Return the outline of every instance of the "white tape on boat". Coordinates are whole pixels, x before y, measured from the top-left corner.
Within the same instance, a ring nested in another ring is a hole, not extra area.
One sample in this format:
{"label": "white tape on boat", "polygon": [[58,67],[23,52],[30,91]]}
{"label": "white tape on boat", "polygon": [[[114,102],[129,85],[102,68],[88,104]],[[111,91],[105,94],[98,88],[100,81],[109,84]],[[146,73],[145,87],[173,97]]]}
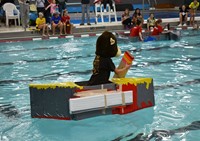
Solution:
{"label": "white tape on boat", "polygon": [[[70,113],[72,114],[75,113],[80,113],[84,112],[89,111],[100,109],[102,109],[114,106],[118,106],[127,105],[133,103],[133,98],[132,91],[127,91],[123,92],[119,91],[108,91],[110,92],[105,92],[93,95],[89,94],[89,96],[86,96],[78,98],[73,98],[69,100]],[[89,90],[88,93],[90,93]]]}

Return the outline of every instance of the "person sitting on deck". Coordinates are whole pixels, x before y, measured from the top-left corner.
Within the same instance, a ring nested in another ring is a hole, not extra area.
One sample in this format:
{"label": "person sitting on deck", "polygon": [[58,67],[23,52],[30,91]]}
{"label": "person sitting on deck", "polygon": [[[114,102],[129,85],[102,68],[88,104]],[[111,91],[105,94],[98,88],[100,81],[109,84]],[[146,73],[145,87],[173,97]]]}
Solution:
{"label": "person sitting on deck", "polygon": [[55,29],[57,26],[60,30],[60,35],[62,35],[63,25],[61,21],[61,17],[59,16],[59,12],[55,12],[52,17],[52,27],[53,35],[55,35]]}
{"label": "person sitting on deck", "polygon": [[148,19],[147,20],[147,30],[149,30],[149,31],[155,27],[155,24],[156,20],[153,13],[150,13],[150,15]]}
{"label": "person sitting on deck", "polygon": [[132,24],[131,19],[129,14],[129,10],[127,7],[122,15],[122,24],[124,25],[124,29],[132,27],[131,26],[131,22]]}
{"label": "person sitting on deck", "polygon": [[63,15],[61,19],[62,22],[64,27],[64,33],[67,34],[71,34],[72,23],[71,25],[70,20],[70,15],[69,17],[68,12],[69,11],[65,10],[63,11]]}
{"label": "person sitting on deck", "polygon": [[180,7],[179,16],[180,20],[180,24],[177,26],[187,26],[187,25],[188,11],[185,5],[183,5]]}
{"label": "person sitting on deck", "polygon": [[133,27],[130,31],[130,37],[139,37],[139,40],[142,41],[143,41],[142,30],[142,23],[139,19],[138,21],[137,19],[136,26]]}
{"label": "person sitting on deck", "polygon": [[154,36],[158,35],[162,33],[166,27],[167,25],[168,27],[168,31],[169,29],[169,24],[166,24],[164,27],[164,29],[161,24],[162,24],[162,20],[160,19],[158,19],[155,24],[155,26],[151,35]]}
{"label": "person sitting on deck", "polygon": [[136,25],[136,23],[139,19],[143,24],[143,18],[139,8],[136,8],[134,13],[132,17],[132,21],[133,25]]}
{"label": "person sitting on deck", "polygon": [[39,12],[39,16],[36,20],[36,28],[41,29],[43,30],[43,34],[41,35],[46,36],[45,33],[45,29],[46,31],[48,36],[49,36],[49,32],[48,25],[46,23],[46,19],[44,17],[42,12]]}
{"label": "person sitting on deck", "polygon": [[199,6],[199,2],[197,0],[193,0],[195,1],[191,2],[190,6],[189,4],[190,12],[190,25],[193,26],[195,19],[196,12]]}

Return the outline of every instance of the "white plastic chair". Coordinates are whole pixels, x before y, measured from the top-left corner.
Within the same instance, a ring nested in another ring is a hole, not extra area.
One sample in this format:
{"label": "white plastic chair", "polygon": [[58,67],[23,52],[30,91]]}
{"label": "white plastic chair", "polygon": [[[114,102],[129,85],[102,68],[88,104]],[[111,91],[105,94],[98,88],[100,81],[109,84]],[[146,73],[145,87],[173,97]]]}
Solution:
{"label": "white plastic chair", "polygon": [[[101,15],[101,9],[100,11],[101,7],[101,2],[97,2],[99,3],[95,3],[95,21],[97,25],[98,21],[98,17],[102,16]],[[101,18],[101,20],[102,20],[102,19]]]}
{"label": "white plastic chair", "polygon": [[14,4],[10,3],[5,3],[3,6],[3,10],[5,11],[6,21],[6,26],[9,26],[9,20],[11,19],[15,19],[15,27],[16,25],[16,19],[18,19],[18,23],[20,26],[20,12],[19,11]]}
{"label": "white plastic chair", "polygon": [[[96,3],[95,6],[96,21],[97,24],[98,22],[98,17],[100,14],[101,18],[101,20],[104,24],[104,16],[108,16],[109,18],[109,22],[111,22],[111,16],[114,16],[115,20],[116,23],[117,21],[117,17],[116,10],[115,1],[113,0],[112,5],[113,3],[113,12],[111,12],[111,9],[108,3],[107,6],[107,10],[109,11],[105,12],[104,13],[104,9],[103,6],[104,8],[103,4]],[[97,10],[100,9],[100,12]]]}

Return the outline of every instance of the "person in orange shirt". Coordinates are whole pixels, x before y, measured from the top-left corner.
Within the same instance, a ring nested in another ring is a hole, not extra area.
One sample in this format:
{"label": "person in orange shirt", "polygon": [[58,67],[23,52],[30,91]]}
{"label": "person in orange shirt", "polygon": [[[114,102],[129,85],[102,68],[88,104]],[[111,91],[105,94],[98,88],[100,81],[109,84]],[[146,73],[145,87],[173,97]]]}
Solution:
{"label": "person in orange shirt", "polygon": [[[166,26],[168,26],[170,26],[168,25],[170,24],[166,24],[164,27],[164,29],[161,24],[162,24],[162,20],[160,19],[158,19],[155,24],[157,26],[155,26],[151,35],[154,36],[161,34]],[[169,29],[169,27],[168,27],[168,31]]]}
{"label": "person in orange shirt", "polygon": [[136,21],[136,27],[135,25],[132,29],[131,27],[130,33],[130,37],[139,37],[139,40],[142,41],[143,41],[142,30],[142,22],[139,20]]}

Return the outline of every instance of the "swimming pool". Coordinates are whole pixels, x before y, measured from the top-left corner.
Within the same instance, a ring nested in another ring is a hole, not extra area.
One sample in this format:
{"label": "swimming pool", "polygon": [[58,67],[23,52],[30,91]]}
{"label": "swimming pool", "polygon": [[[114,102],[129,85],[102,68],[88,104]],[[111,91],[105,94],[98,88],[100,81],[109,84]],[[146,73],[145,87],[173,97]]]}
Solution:
{"label": "swimming pool", "polygon": [[[142,43],[120,42],[119,45],[123,51],[128,50],[135,56],[135,60],[131,69],[128,73],[127,77],[150,77],[154,78],[155,92],[155,99],[156,105],[155,107],[142,110],[126,115],[115,115],[103,116],[77,121],[67,121],[43,119],[31,119],[30,114],[30,100],[28,87],[29,83],[43,83],[73,81],[80,81],[89,79],[91,74],[92,64],[94,57],[96,37],[63,39],[36,41],[30,42],[0,43],[0,105],[0,140],[5,141],[33,141],[37,140],[48,141],[61,141],[65,140],[74,141],[98,141],[125,140],[134,139],[140,133],[144,133],[144,135],[151,135],[154,130],[161,130],[171,131],[178,128],[186,126],[195,121],[199,121],[200,117],[199,105],[200,101],[200,80],[199,76],[200,66],[199,60],[200,42],[198,40],[200,36],[200,32],[186,31],[182,33],[183,37],[180,41],[162,41]],[[170,134],[164,135],[163,139],[171,141],[195,141],[199,140],[200,130],[189,131],[177,130],[177,134]],[[112,58],[116,65],[120,62],[120,58]]]}

